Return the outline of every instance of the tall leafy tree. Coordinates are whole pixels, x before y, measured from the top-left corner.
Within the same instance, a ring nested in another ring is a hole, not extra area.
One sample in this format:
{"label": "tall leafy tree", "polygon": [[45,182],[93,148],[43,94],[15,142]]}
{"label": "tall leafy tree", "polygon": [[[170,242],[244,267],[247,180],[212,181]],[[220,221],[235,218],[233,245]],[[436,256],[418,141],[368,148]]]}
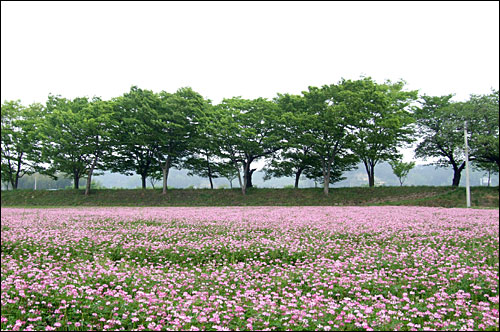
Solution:
{"label": "tall leafy tree", "polygon": [[[208,178],[210,184],[210,188],[214,189],[213,179],[225,176],[222,173],[226,174],[228,169],[226,166],[227,162],[220,158],[218,154],[219,148],[216,139],[216,133],[218,128],[212,126],[216,118],[214,115],[215,109],[208,100],[204,111],[200,115],[199,120],[195,128],[195,134],[190,140],[191,144],[190,149],[190,153],[184,161],[182,167],[189,170],[188,175],[199,175],[197,176]],[[230,174],[234,174],[234,170]]]}
{"label": "tall leafy tree", "polygon": [[299,178],[303,174],[307,177],[323,183],[325,196],[329,194],[329,185],[343,179],[342,174],[354,167],[358,159],[352,152],[355,136],[353,131],[356,121],[355,113],[347,106],[345,92],[341,85],[331,85],[320,88],[312,87],[301,96],[279,95],[276,101],[283,111],[283,119],[285,126],[285,134],[286,147],[277,158],[272,159],[267,168],[266,177],[275,176],[295,176],[295,187],[298,187]]}
{"label": "tall leafy tree", "polygon": [[500,166],[499,136],[499,90],[493,90],[490,94],[482,95],[471,95],[469,100],[466,103],[467,117],[469,120],[469,126],[472,131],[470,139],[470,149],[471,159],[481,163],[495,163],[498,169]]}
{"label": "tall leafy tree", "polygon": [[461,174],[466,165],[464,155],[464,122],[466,119],[466,109],[465,104],[451,101],[452,95],[438,96],[427,96],[422,96],[421,107],[414,112],[419,130],[421,141],[417,146],[415,152],[415,157],[424,159],[431,158],[436,158],[435,164],[439,167],[452,167],[454,173],[452,182],[452,186],[458,186],[460,182]]}
{"label": "tall leafy tree", "polygon": [[52,172],[63,172],[73,179],[75,189],[79,189],[80,178],[87,178],[86,195],[90,194],[90,188],[94,169],[104,169],[104,160],[110,149],[111,112],[112,108],[108,103],[95,96],[92,100],[82,97],[71,100],[57,96],[49,95],[44,120],[39,132],[42,144],[41,154],[42,160],[51,165]]}
{"label": "tall leafy tree", "polygon": [[242,189],[242,194],[246,194],[246,189],[252,186],[251,178],[253,173],[256,169],[251,167],[252,162],[271,155],[283,147],[283,140],[281,120],[281,115],[276,104],[271,101],[261,98],[250,100],[238,98],[224,99],[222,103],[218,105],[218,120],[215,124],[219,129],[217,130],[216,141],[219,147],[219,156],[230,161],[238,171],[242,168],[243,174],[243,181],[241,181],[241,174],[239,177],[240,185]]}
{"label": "tall leafy tree", "polygon": [[146,178],[158,170],[159,160],[158,160],[160,144],[160,134],[157,124],[159,120],[160,98],[150,90],[145,90],[141,89],[136,86],[132,86],[129,92],[113,100],[114,109],[113,114],[113,120],[117,125],[113,127],[112,134],[113,158],[108,158],[107,163],[108,167],[114,172],[131,175],[135,172],[141,176],[142,188],[146,189]]}
{"label": "tall leafy tree", "polygon": [[298,189],[300,177],[316,166],[317,168],[319,160],[312,155],[313,146],[315,141],[314,135],[311,124],[314,120],[314,114],[309,113],[306,100],[302,95],[279,94],[275,100],[282,113],[282,119],[284,128],[283,133],[285,143],[282,150],[272,157],[266,166],[264,179],[268,180],[274,177],[295,177],[294,187]]}
{"label": "tall leafy tree", "polygon": [[209,152],[200,145],[202,141],[203,132],[197,129],[200,125],[200,120],[208,109],[208,102],[198,93],[189,88],[181,88],[175,94],[170,94],[163,92],[159,94],[160,103],[158,109],[157,118],[153,121],[157,135],[157,145],[158,143],[157,158],[162,171],[163,179],[163,195],[167,190],[167,186],[168,174],[171,167],[175,166],[181,167],[183,158],[186,158],[193,151]]}
{"label": "tall leafy tree", "polygon": [[227,160],[227,165],[224,169],[226,173],[230,176],[235,174],[238,180],[243,195],[246,195],[246,183],[243,182],[241,176],[241,165],[244,159],[241,147],[245,146],[246,142],[245,138],[241,134],[241,129],[237,118],[239,113],[236,109],[219,104],[214,109],[212,115],[213,122],[207,128],[210,132],[214,142],[218,148],[217,155],[223,160]]}
{"label": "tall leafy tree", "polygon": [[111,133],[112,129],[116,124],[113,119],[113,106],[111,101],[104,101],[96,96],[88,105],[87,107],[83,109],[81,134],[83,134],[82,148],[90,160],[90,165],[87,165],[87,177],[85,195],[89,195],[91,187],[94,170],[99,169],[104,170],[106,167],[106,161],[113,157],[111,153],[112,136]]}
{"label": "tall leafy tree", "polygon": [[18,99],[17,101],[5,101],[1,107],[1,172],[2,182],[10,183],[13,189],[17,189],[20,178],[27,174],[33,174],[37,169],[37,163],[39,152],[39,148],[37,136],[37,132],[41,119],[41,111],[43,107],[41,104],[35,103],[25,108]]}
{"label": "tall leafy tree", "polygon": [[41,147],[41,159],[50,166],[48,171],[53,174],[57,172],[65,173],[69,178],[73,179],[74,189],[79,189],[80,179],[84,177],[89,163],[89,157],[82,149],[85,138],[81,133],[84,110],[88,105],[89,101],[88,98],[76,98],[72,100],[67,99],[60,96],[49,95],[44,112],[44,120],[40,129]]}
{"label": "tall leafy tree", "polygon": [[[310,132],[313,139],[312,146],[312,157],[319,161],[323,183],[323,191],[325,195],[329,195],[329,184],[340,179],[343,172],[352,169],[355,165],[358,159],[352,152],[354,145],[353,146],[356,137],[353,130],[357,119],[346,98],[346,92],[343,85],[333,85],[321,87],[323,88],[311,87],[304,94],[310,119],[307,131]],[[320,173],[317,167],[309,172],[308,178],[318,178]]]}
{"label": "tall leafy tree", "polygon": [[412,126],[414,120],[412,113],[414,108],[412,104],[418,97],[417,91],[403,91],[405,81],[399,81],[395,83],[388,81],[382,84],[378,84],[369,77],[354,81],[344,80],[340,83],[348,96],[345,102],[348,107],[356,112],[358,119],[356,131],[357,139],[353,149],[363,163],[367,172],[370,188],[375,185],[375,166],[382,161],[388,161],[399,157],[398,149],[414,141],[414,130]]}

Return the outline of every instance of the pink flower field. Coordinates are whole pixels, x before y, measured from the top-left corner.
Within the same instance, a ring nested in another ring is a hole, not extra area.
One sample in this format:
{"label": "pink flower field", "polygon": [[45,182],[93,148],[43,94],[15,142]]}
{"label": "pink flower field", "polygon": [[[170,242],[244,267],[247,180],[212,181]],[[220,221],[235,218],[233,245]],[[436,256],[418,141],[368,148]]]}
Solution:
{"label": "pink flower field", "polygon": [[1,209],[1,329],[7,330],[326,330],[499,330],[499,210],[455,209],[412,207],[270,207],[184,208],[121,208]]}

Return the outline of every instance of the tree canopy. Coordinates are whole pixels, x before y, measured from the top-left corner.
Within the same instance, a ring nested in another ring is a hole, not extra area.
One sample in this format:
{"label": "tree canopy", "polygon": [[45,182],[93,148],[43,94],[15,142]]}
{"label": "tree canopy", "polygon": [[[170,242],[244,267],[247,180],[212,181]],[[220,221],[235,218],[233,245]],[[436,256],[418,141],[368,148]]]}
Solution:
{"label": "tree canopy", "polygon": [[368,76],[355,80],[343,79],[336,83],[319,87],[311,86],[300,94],[279,94],[271,100],[264,98],[247,99],[240,97],[226,98],[216,105],[188,86],[171,93],[164,91],[158,93],[133,86],[124,94],[106,101],[98,97],[80,97],[68,99],[58,95],[49,95],[45,105],[36,103],[26,107],[19,101],[5,101],[2,105],[1,182],[7,182],[15,189],[21,176],[35,172],[55,177],[64,174],[72,179],[77,190],[81,179],[87,179],[86,194],[90,193],[93,173],[107,170],[128,175],[137,174],[141,176],[142,188],[146,188],[146,180],[163,180],[163,195],[166,191],[170,168],[189,169],[189,174],[207,177],[213,189],[213,178],[226,177],[230,182],[237,177],[243,194],[252,186],[252,175],[257,161],[266,160],[266,179],[273,177],[294,177],[296,189],[302,176],[323,183],[324,194],[328,195],[330,185],[344,178],[344,173],[362,162],[366,169],[369,186],[375,186],[375,166],[383,161],[390,161],[401,184],[414,163],[401,163],[401,149],[419,140],[415,150],[417,158],[431,159],[438,166],[451,166],[454,172],[452,185],[458,186],[464,166],[464,126],[467,122],[470,157],[475,166],[493,173],[499,166],[499,93],[497,89],[486,95],[471,95],[469,101],[452,102],[453,95],[437,96],[422,96],[417,107],[418,91],[406,91],[404,81],[378,83]]}

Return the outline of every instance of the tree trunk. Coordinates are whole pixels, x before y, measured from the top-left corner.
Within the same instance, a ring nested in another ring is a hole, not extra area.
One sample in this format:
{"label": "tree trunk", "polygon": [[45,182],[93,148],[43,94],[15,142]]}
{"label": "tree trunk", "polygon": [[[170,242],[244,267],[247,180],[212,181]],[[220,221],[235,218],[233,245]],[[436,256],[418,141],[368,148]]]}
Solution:
{"label": "tree trunk", "polygon": [[79,189],[79,182],[80,174],[79,176],[78,172],[74,172],[74,189]]}
{"label": "tree trunk", "polygon": [[375,184],[374,179],[374,166],[370,166],[369,181],[369,187],[374,187]]}
{"label": "tree trunk", "polygon": [[212,177],[212,174],[209,160],[208,155],[206,155],[207,167],[208,172],[208,176],[210,184],[211,189],[214,189]]}
{"label": "tree trunk", "polygon": [[252,169],[250,168],[251,162],[254,160],[250,159],[250,161],[246,162],[244,162],[244,179],[246,183],[246,188],[250,188],[253,187],[252,178],[253,172],[257,169]]}
{"label": "tree trunk", "polygon": [[300,169],[296,172],[295,177],[295,181],[294,188],[296,188],[297,189],[299,184],[299,180],[302,172],[302,169]]}
{"label": "tree trunk", "polygon": [[452,186],[457,187],[459,186],[460,181],[461,177],[461,173],[456,170],[454,170],[454,174],[452,182]]}
{"label": "tree trunk", "polygon": [[369,161],[363,160],[364,165],[367,172],[369,183],[369,187],[374,187],[374,170],[375,164]]}
{"label": "tree trunk", "polygon": [[147,175],[145,174],[141,174],[142,185],[142,189],[146,189],[146,181]]}
{"label": "tree trunk", "polygon": [[242,191],[243,195],[245,195],[245,191],[243,187],[243,185],[241,177],[240,170],[237,164],[235,163],[234,165],[237,171],[238,179],[240,187]]}
{"label": "tree trunk", "polygon": [[255,169],[251,169],[248,171],[247,184],[247,188],[249,187],[253,187],[252,178],[253,173],[257,170]]}
{"label": "tree trunk", "polygon": [[162,194],[166,194],[167,192],[167,184],[168,176],[170,165],[171,158],[170,155],[169,155],[166,160],[165,164],[162,168],[163,174],[163,189]]}
{"label": "tree trunk", "polygon": [[455,163],[452,164],[454,172],[454,174],[452,182],[452,186],[457,187],[459,186],[461,177],[461,172],[464,168],[465,166],[465,162],[463,162],[462,165],[461,164],[459,168]]}
{"label": "tree trunk", "polygon": [[95,168],[97,162],[98,156],[96,156],[93,161],[90,169],[88,175],[86,186],[85,194],[87,197],[90,193],[91,185],[91,180],[93,172]]}
{"label": "tree trunk", "polygon": [[23,153],[22,153],[18,156],[17,163],[17,169],[14,182],[12,183],[14,191],[15,190],[17,190],[20,176],[19,175],[21,171],[21,167],[22,157]]}
{"label": "tree trunk", "polygon": [[330,172],[330,164],[325,165],[324,161],[323,163],[323,167],[324,183],[324,187],[323,192],[324,190],[324,195],[327,196],[329,195],[329,190]]}
{"label": "tree trunk", "polygon": [[488,170],[488,187],[490,187],[491,172],[491,170]]}
{"label": "tree trunk", "polygon": [[247,176],[245,176],[245,174],[248,174],[249,164],[250,163],[246,164],[245,163],[244,170],[243,169],[244,173],[243,185],[242,190],[243,195],[246,195],[246,190],[248,185],[248,181],[249,177]]}
{"label": "tree trunk", "polygon": [[16,173],[15,178],[13,185],[13,189],[16,190],[17,190],[19,181],[19,176],[21,168],[20,160],[18,160],[18,165]]}
{"label": "tree trunk", "polygon": [[[238,181],[240,184],[241,192],[244,196],[246,193],[246,179],[242,184],[241,179],[240,168],[239,168],[237,163],[235,161],[234,164],[234,168],[235,166],[237,173],[238,171]],[[243,169],[243,174],[245,171],[245,169]]]}

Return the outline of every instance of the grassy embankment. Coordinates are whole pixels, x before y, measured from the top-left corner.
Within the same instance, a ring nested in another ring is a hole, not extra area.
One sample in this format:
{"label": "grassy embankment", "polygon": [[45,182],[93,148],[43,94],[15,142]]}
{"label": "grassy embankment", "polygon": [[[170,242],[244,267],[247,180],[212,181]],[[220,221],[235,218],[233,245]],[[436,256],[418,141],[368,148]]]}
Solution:
{"label": "grassy embankment", "polygon": [[[324,196],[321,188],[290,189],[279,189],[253,188],[249,189],[246,196],[242,196],[240,189],[170,189],[166,195],[162,195],[160,190],[120,189],[122,190],[105,189],[93,190],[90,196],[84,196],[84,190],[64,190],[56,191],[36,190],[1,191],[1,207],[39,207],[72,206],[294,206],[355,205],[359,206],[372,205],[398,205],[452,207],[465,207],[465,188],[417,186],[418,187],[332,188],[328,197]],[[471,199],[472,207],[485,208],[499,208],[499,187],[472,187],[471,192]]]}

